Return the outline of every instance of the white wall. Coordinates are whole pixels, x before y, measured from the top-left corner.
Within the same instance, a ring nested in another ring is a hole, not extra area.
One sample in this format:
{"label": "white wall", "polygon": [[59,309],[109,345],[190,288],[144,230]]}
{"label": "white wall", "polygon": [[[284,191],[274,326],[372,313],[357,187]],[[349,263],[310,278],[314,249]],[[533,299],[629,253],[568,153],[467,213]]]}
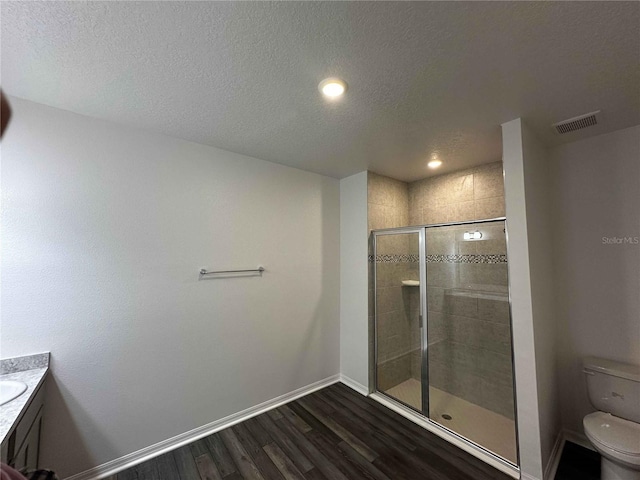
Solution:
{"label": "white wall", "polygon": [[640,244],[605,244],[602,237],[640,237],[640,126],[560,146],[551,150],[554,185],[554,199],[555,283],[559,328],[559,368],[563,428],[583,434],[582,417],[595,409],[588,402],[581,360],[586,356],[598,356],[640,365]]}
{"label": "white wall", "polygon": [[525,195],[525,183],[524,151],[521,120],[517,119],[502,125],[503,149],[503,165],[505,177],[505,196],[508,238],[507,252],[510,288],[514,358],[520,467],[523,479],[542,479],[543,470],[541,449],[538,398],[538,389],[536,371],[535,343],[529,245],[529,238],[527,228],[527,205]]}
{"label": "white wall", "polygon": [[368,270],[367,177],[367,171],[340,180],[340,253],[341,257],[340,278],[340,368],[347,381],[356,382],[353,386],[367,392],[369,388],[369,333],[368,310]]}
{"label": "white wall", "polygon": [[549,161],[550,154],[539,142],[528,127],[523,122],[522,129],[526,213],[534,336],[540,437],[541,460],[544,471],[543,478],[548,478],[552,454],[560,432],[559,403],[557,377],[557,320],[554,303],[552,220],[551,184]]}
{"label": "white wall", "polygon": [[555,291],[553,270],[552,185],[549,153],[519,118],[503,125],[503,155],[508,233],[509,272],[515,358],[519,444],[522,474],[525,479],[547,479],[550,475],[554,450],[561,430],[557,370],[557,352],[560,347],[557,340],[557,316],[554,306]]}
{"label": "white wall", "polygon": [[[1,342],[3,358],[51,350],[53,378],[49,381],[41,461],[64,477],[121,456],[335,374],[339,373],[339,182],[334,179],[184,141],[138,131],[13,98],[14,117],[2,144],[2,298]],[[266,267],[265,277],[198,280],[198,269],[253,267],[261,263]],[[366,212],[362,217],[366,238]],[[366,291],[358,293],[366,301]]]}

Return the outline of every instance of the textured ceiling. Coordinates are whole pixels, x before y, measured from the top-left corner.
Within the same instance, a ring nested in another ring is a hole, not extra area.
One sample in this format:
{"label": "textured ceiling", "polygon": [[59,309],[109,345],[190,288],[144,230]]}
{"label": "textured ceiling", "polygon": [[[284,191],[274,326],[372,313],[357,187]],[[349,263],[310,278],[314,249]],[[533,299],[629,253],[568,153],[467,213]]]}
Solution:
{"label": "textured ceiling", "polygon": [[[629,2],[59,2],[1,2],[2,86],[9,94],[78,113],[101,118],[340,178],[367,169],[408,181],[432,174],[424,166],[435,153],[446,163],[437,173],[501,159],[500,123],[522,116],[548,145],[640,124],[640,2]],[[558,138],[549,127],[551,123],[602,108],[604,124]],[[327,76],[339,76],[349,82],[349,92],[340,102],[328,103],[320,97],[316,85]]]}

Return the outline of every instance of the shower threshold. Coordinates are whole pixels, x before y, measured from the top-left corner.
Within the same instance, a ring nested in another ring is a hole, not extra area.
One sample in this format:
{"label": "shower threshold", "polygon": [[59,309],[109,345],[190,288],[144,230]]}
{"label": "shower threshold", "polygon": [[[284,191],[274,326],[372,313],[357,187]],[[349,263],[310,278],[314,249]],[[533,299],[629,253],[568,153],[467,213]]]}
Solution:
{"label": "shower threshold", "polygon": [[[514,420],[484,408],[436,388],[430,386],[430,417],[438,423],[466,438],[470,439],[509,461],[516,464],[517,458]],[[419,410],[421,406],[421,383],[415,379],[410,379],[390,389],[386,393]],[[447,419],[445,415],[452,418]]]}
{"label": "shower threshold", "polygon": [[[419,405],[419,390],[410,397],[405,393],[415,391],[415,384],[420,388],[420,382],[411,379],[385,392],[373,392],[370,397],[401,415],[501,471],[517,479],[520,479],[520,471],[516,464],[517,454],[514,446],[510,447],[494,439],[494,443],[487,442],[483,436],[483,445],[478,444],[478,433],[486,435],[497,430],[506,431],[510,421],[513,433],[513,421],[507,418],[437,389],[430,387],[430,393],[433,404],[433,412],[437,415],[436,421],[432,420],[408,407],[407,405]],[[405,394],[397,397],[401,402],[390,396],[399,386]],[[450,415],[453,420],[446,421],[441,415]],[[485,423],[490,419],[497,420],[499,423]],[[475,432],[466,431],[465,429],[475,428]],[[480,414],[480,419],[471,417]]]}

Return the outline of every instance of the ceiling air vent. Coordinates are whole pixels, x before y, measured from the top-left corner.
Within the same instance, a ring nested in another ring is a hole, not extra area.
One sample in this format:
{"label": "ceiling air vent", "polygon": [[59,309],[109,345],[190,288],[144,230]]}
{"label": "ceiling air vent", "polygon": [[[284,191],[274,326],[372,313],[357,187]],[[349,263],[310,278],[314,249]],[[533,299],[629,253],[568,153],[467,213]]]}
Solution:
{"label": "ceiling air vent", "polygon": [[569,119],[552,125],[552,127],[557,134],[564,134],[572,132],[598,124],[600,116],[600,111],[596,111]]}

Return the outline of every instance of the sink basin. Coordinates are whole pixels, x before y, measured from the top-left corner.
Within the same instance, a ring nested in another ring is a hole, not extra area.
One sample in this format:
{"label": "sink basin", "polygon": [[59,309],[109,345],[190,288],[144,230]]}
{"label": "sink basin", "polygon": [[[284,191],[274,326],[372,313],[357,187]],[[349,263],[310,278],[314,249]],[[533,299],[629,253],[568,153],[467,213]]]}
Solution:
{"label": "sink basin", "polygon": [[25,383],[17,381],[10,381],[0,381],[0,406],[13,400],[19,396],[27,390],[27,386]]}

